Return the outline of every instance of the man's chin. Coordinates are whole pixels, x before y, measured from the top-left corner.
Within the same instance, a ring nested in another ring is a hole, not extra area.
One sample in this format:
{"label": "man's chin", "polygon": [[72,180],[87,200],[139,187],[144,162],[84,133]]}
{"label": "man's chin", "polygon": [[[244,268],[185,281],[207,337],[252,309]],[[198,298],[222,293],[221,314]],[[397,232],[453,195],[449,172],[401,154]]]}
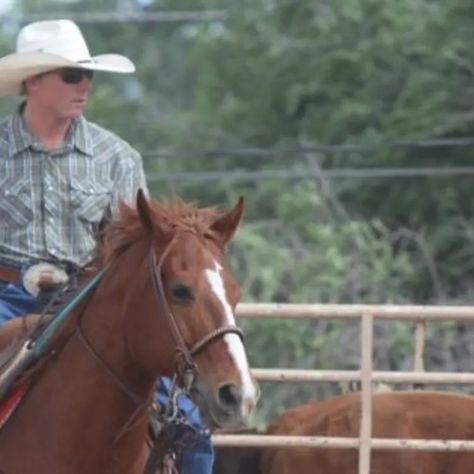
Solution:
{"label": "man's chin", "polygon": [[82,115],[84,111],[86,104],[85,102],[82,102],[78,103],[74,103],[73,105],[67,113],[68,117],[68,118],[73,119],[78,117]]}
{"label": "man's chin", "polygon": [[63,118],[66,120],[73,120],[79,117],[83,114],[83,111],[81,110],[79,111],[71,111],[63,115]]}

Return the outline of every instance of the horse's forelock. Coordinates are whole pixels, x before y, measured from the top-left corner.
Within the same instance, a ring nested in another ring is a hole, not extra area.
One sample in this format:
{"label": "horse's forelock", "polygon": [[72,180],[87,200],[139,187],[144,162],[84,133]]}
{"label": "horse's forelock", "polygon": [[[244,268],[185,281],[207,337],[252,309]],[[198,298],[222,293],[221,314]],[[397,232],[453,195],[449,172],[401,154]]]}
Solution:
{"label": "horse's forelock", "polygon": [[[190,231],[201,237],[213,237],[209,230],[212,223],[222,214],[214,207],[200,208],[191,203],[186,202],[180,199],[161,201],[150,199],[148,203],[151,220],[154,226],[171,237],[178,232]],[[149,231],[144,228],[137,211],[134,207],[121,203],[117,217],[107,224],[102,232],[98,252],[99,259],[104,263],[115,257],[135,242],[150,236]]]}

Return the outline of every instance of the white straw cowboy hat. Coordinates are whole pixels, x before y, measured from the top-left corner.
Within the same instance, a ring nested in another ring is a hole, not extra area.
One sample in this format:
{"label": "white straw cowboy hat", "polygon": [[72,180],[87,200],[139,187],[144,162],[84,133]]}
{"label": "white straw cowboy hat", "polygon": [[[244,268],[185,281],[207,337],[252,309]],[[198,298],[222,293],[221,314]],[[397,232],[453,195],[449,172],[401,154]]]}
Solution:
{"label": "white straw cowboy hat", "polygon": [[23,27],[18,36],[16,53],[0,58],[0,95],[16,94],[20,93],[22,82],[28,77],[59,68],[70,67],[119,73],[130,73],[135,71],[135,66],[129,59],[124,56],[116,54],[107,54],[95,56],[91,56],[88,47],[78,26],[72,21],[63,19],[36,22]]}

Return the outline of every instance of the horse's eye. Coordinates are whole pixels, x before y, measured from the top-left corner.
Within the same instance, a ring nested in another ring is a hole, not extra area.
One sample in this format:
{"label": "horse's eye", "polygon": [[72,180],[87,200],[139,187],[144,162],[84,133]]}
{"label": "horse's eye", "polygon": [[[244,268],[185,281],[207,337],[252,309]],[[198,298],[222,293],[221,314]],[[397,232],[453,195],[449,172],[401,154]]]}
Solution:
{"label": "horse's eye", "polygon": [[193,301],[194,299],[192,292],[190,288],[184,284],[180,283],[179,283],[172,286],[171,291],[174,297],[181,301],[186,302]]}

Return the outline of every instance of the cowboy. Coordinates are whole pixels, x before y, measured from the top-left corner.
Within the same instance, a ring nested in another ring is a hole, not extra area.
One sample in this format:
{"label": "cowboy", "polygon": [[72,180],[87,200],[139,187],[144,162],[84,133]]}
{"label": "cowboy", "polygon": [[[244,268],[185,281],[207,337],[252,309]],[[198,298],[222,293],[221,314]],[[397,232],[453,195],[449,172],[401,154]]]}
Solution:
{"label": "cowboy", "polygon": [[[36,310],[41,283],[64,284],[71,275],[91,260],[101,222],[117,212],[120,200],[133,204],[138,189],[147,190],[141,156],[126,142],[111,132],[87,120],[83,116],[95,72],[131,73],[136,70],[129,58],[116,54],[92,56],[78,26],[70,20],[38,21],[23,27],[18,35],[16,52],[0,59],[0,95],[23,95],[24,99],[15,113],[0,122],[0,324]],[[208,436],[185,451],[184,461],[180,471],[206,474],[212,471],[213,452]],[[182,409],[190,413],[192,425],[202,426],[194,406],[187,399]],[[167,392],[162,381],[162,395]]]}

